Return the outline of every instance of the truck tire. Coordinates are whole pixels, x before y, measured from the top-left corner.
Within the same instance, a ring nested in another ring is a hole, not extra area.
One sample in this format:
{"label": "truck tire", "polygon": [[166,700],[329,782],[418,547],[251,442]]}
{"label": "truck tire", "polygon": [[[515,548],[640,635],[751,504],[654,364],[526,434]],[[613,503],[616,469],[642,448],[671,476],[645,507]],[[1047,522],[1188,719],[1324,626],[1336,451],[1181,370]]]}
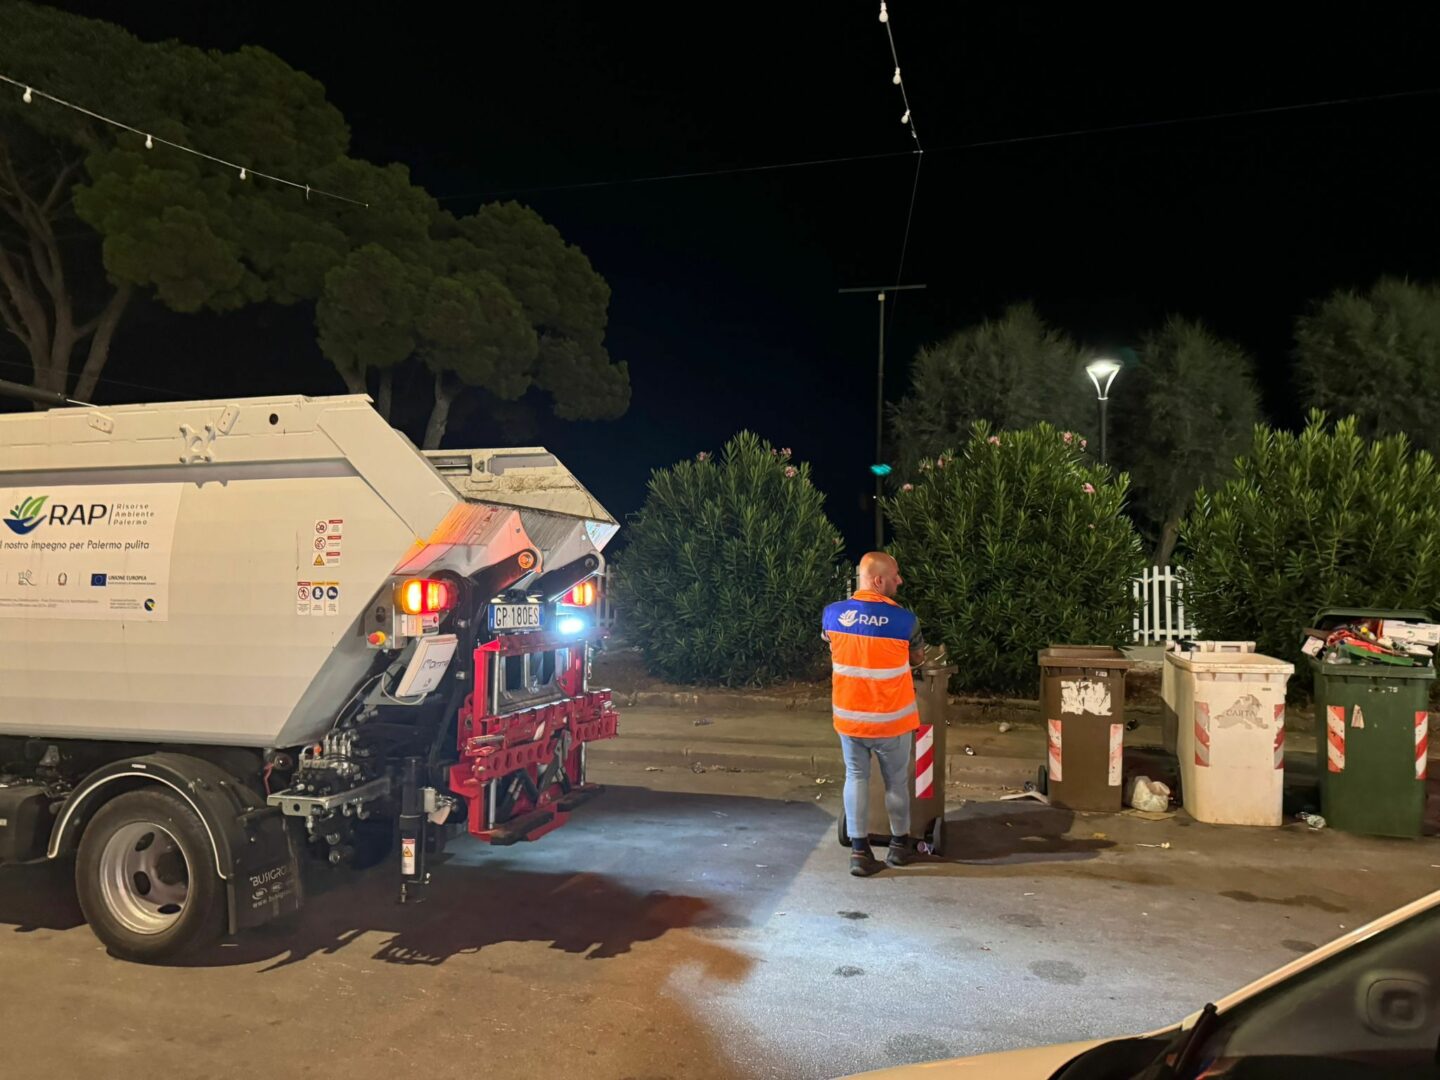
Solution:
{"label": "truck tire", "polygon": [[115,957],[138,962],[156,962],[172,958],[217,939],[223,931],[226,905],[224,885],[216,870],[211,842],[203,823],[187,803],[167,790],[147,788],[118,795],[99,809],[81,834],[76,865],[76,885],[80,906],[94,933]]}

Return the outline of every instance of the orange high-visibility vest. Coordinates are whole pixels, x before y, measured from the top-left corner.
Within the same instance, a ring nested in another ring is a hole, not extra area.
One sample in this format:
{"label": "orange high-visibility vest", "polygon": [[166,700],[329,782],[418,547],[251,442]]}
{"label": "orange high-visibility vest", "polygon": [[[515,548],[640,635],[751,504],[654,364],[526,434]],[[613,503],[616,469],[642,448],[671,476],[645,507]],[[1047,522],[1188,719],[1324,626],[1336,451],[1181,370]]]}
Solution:
{"label": "orange high-visibility vest", "polygon": [[861,738],[889,738],[918,728],[918,713],[909,660],[910,643],[917,624],[916,615],[876,591],[860,590],[851,599],[826,606],[822,625],[829,640],[832,658],[832,705],[835,729],[841,734]]}

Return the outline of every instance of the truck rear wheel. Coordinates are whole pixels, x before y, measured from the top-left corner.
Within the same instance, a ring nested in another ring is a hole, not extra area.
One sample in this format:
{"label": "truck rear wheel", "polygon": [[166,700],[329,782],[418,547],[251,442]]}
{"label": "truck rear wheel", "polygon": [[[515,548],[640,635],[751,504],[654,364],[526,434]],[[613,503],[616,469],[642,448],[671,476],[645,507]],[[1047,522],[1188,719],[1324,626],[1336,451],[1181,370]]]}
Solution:
{"label": "truck rear wheel", "polygon": [[203,824],[188,804],[168,791],[151,788],[121,794],[100,808],[81,835],[76,866],[76,881],[79,904],[94,933],[115,956],[132,961],[153,962],[172,958],[218,938],[223,928],[225,901],[223,884],[215,868],[211,844]]}

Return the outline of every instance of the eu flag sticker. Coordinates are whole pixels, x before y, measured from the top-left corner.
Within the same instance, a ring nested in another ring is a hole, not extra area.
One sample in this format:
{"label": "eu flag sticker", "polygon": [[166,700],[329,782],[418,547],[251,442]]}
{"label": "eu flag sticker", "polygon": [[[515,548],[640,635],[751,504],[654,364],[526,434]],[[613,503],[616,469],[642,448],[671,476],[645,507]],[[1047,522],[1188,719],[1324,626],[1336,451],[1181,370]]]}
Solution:
{"label": "eu flag sticker", "polygon": [[104,573],[91,574],[91,583],[92,587],[104,587],[107,585],[108,575]]}

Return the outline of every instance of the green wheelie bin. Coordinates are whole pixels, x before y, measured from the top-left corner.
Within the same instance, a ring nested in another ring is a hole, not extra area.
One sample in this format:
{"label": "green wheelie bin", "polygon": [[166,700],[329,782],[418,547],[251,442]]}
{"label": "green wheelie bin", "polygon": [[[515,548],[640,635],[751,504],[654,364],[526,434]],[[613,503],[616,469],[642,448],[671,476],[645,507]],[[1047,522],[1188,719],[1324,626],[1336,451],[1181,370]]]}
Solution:
{"label": "green wheelie bin", "polygon": [[[1435,666],[1400,667],[1379,663],[1338,663],[1312,657],[1321,811],[1328,824],[1343,831],[1377,836],[1418,837],[1423,830],[1428,772],[1428,696],[1435,677]],[[1362,620],[1431,621],[1425,613],[1417,611],[1335,608],[1320,611],[1313,626],[1323,630]]]}

